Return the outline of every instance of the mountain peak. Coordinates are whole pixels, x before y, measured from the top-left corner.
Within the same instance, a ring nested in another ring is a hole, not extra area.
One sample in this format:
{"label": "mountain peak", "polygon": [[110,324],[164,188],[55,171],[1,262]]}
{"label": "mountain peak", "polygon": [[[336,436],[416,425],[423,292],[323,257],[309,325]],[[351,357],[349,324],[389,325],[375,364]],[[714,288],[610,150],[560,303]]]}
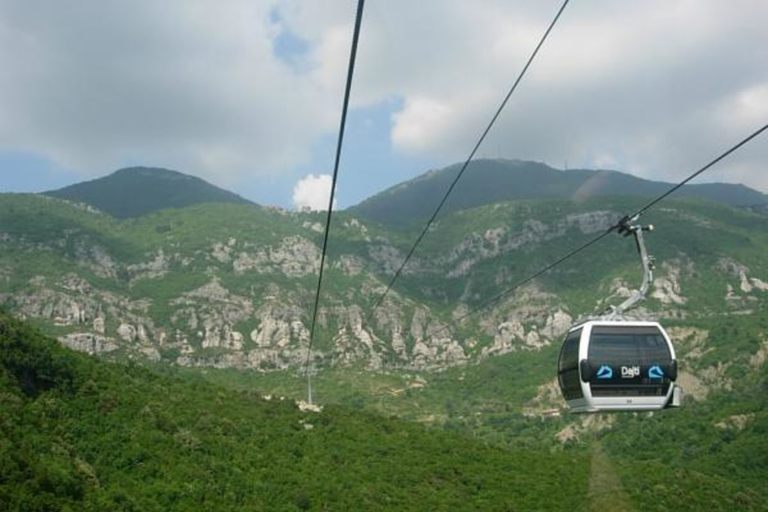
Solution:
{"label": "mountain peak", "polygon": [[155,179],[175,179],[180,180],[205,181],[199,178],[177,171],[160,167],[133,166],[119,169],[104,178],[115,177],[141,177]]}
{"label": "mountain peak", "polygon": [[139,217],[160,210],[170,208],[181,208],[203,203],[221,203],[254,204],[249,201],[233,193],[215,186],[200,178],[169,169],[150,167],[129,167],[118,170],[107,176],[93,180],[72,185],[57,190],[44,192],[44,195],[88,204],[106,212],[117,218],[128,218]]}

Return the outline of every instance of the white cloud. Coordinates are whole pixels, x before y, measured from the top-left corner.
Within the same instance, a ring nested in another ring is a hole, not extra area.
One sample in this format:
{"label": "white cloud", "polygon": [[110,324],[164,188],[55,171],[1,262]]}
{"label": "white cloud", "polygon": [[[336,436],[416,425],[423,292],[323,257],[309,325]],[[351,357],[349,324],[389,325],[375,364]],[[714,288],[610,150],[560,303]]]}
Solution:
{"label": "white cloud", "polygon": [[[58,166],[100,176],[129,162],[163,166],[197,174],[224,186],[265,178],[285,180],[287,190],[303,169],[328,167],[330,157],[316,149],[337,131],[356,2],[345,0],[163,0],[81,0],[77,2],[3,0],[0,9],[0,151],[28,152],[48,159]],[[479,153],[588,167],[608,164],[655,179],[678,180],[764,122],[768,91],[768,2],[758,0],[625,0],[621,2],[581,0],[571,2]],[[391,148],[400,154],[444,165],[465,159],[562,2],[519,0],[389,0],[366,4],[352,96],[352,106],[402,105],[392,116]],[[730,177],[767,190],[768,135],[705,175]],[[307,51],[286,63],[275,51],[276,39],[286,31],[307,43]],[[361,172],[366,163],[345,161],[345,172]]]}
{"label": "white cloud", "polygon": [[452,113],[449,106],[429,98],[412,97],[408,99],[404,109],[394,115],[394,124],[392,132],[392,139],[394,144],[407,151],[424,152],[432,141],[441,139],[441,131],[451,126],[446,121],[452,118]]}
{"label": "white cloud", "polygon": [[[296,208],[300,210],[327,211],[331,192],[332,180],[332,175],[322,174],[317,176],[310,174],[297,182],[293,190],[293,203]],[[333,207],[336,208],[336,201],[335,198]]]}
{"label": "white cloud", "polygon": [[39,153],[59,165],[99,176],[130,161],[170,167],[226,182],[242,177],[284,172],[310,160],[312,143],[335,126],[337,105],[329,100],[338,96],[308,74],[301,74],[274,54],[273,42],[283,28],[270,14],[283,2],[276,0],[232,0],[224,3],[205,0],[142,0],[131,2],[94,0],[69,3],[8,1],[0,3],[0,112],[0,149]]}
{"label": "white cloud", "polygon": [[[767,121],[763,114],[768,84],[768,3],[763,0],[643,0],[612,2],[583,0],[569,5],[488,138],[484,150],[496,155],[586,167],[613,162],[619,169],[670,182],[682,178]],[[359,57],[356,104],[373,104],[398,96],[403,109],[393,115],[392,146],[398,152],[448,164],[466,158],[562,2],[534,2],[490,0],[475,2],[460,0],[423,1],[392,0],[368,7]],[[765,163],[768,159],[768,135],[755,143],[751,170],[731,158],[720,165],[722,170],[730,169],[742,180],[765,189]]]}

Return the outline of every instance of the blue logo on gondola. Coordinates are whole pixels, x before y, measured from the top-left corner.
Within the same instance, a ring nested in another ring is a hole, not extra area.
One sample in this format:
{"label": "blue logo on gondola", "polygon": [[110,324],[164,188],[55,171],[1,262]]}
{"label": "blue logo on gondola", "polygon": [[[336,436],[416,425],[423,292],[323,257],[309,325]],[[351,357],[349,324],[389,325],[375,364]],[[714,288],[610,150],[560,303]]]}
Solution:
{"label": "blue logo on gondola", "polygon": [[611,379],[613,376],[613,372],[610,366],[604,365],[603,365],[597,370],[596,377],[599,379]]}
{"label": "blue logo on gondola", "polygon": [[654,365],[649,368],[648,373],[648,377],[654,379],[660,379],[664,378],[664,373],[662,369],[658,365]]}

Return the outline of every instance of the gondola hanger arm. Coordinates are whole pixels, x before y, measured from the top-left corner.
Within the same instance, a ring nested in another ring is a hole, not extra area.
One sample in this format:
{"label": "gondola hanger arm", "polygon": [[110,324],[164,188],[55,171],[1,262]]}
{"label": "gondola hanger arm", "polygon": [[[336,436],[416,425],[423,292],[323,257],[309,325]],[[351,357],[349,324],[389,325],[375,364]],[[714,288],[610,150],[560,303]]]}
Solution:
{"label": "gondola hanger arm", "polygon": [[625,217],[618,224],[618,233],[627,236],[633,235],[635,239],[638,252],[643,270],[643,279],[640,287],[633,292],[631,296],[618,306],[611,306],[611,310],[604,317],[604,319],[613,320],[622,317],[625,312],[646,298],[646,295],[653,281],[654,257],[648,254],[643,237],[643,231],[653,231],[653,225],[643,226],[639,224],[634,224],[640,216],[635,214],[632,218]]}

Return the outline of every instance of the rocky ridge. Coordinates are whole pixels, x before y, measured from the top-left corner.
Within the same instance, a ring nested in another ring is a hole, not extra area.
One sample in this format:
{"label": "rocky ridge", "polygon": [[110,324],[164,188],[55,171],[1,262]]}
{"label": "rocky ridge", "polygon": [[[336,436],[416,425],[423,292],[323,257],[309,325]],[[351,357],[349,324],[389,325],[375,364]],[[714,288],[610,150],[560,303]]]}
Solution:
{"label": "rocky ridge", "polygon": [[[225,367],[266,371],[299,368],[306,359],[313,301],[320,256],[320,240],[316,222],[296,214],[281,212],[261,222],[285,227],[279,234],[274,226],[257,237],[228,229],[224,218],[219,231],[201,233],[192,246],[173,230],[197,219],[152,221],[153,233],[141,247],[141,256],[125,257],[110,237],[117,237],[122,226],[101,232],[87,222],[106,222],[103,215],[78,209],[75,221],[46,240],[18,230],[0,231],[0,241],[9,254],[24,255],[32,262],[39,253],[59,262],[55,271],[44,273],[6,259],[0,264],[0,300],[20,316],[49,325],[63,344],[84,352],[149,358],[183,365]],[[468,319],[464,317],[485,296],[470,290],[485,267],[501,259],[526,257],[565,237],[589,236],[604,230],[621,217],[618,210],[603,208],[582,211],[564,210],[558,214],[530,214],[521,221],[500,218],[455,238],[455,244],[434,254],[419,253],[406,272],[411,288],[394,288],[374,312],[367,309],[381,294],[406,253],[400,235],[349,217],[342,220],[339,249],[328,258],[329,285],[318,310],[318,341],[312,350],[315,365],[355,365],[373,369],[438,370],[520,350],[536,351],[557,342],[577,317],[602,310],[606,303],[598,301],[594,311],[574,310],[564,295],[534,281]],[[635,312],[639,315],[684,318],[691,301],[689,286],[703,273],[717,273],[722,279],[723,301],[740,308],[761,303],[768,291],[767,280],[733,257],[723,256],[707,267],[681,252],[660,264],[649,301]],[[626,278],[617,276],[601,287],[611,301],[627,296],[634,285]],[[508,286],[522,272],[504,267],[494,270],[492,284],[498,290]],[[442,221],[431,237],[452,229],[450,222]],[[446,303],[450,288],[465,290]],[[711,378],[717,381],[720,371],[714,369]]]}

